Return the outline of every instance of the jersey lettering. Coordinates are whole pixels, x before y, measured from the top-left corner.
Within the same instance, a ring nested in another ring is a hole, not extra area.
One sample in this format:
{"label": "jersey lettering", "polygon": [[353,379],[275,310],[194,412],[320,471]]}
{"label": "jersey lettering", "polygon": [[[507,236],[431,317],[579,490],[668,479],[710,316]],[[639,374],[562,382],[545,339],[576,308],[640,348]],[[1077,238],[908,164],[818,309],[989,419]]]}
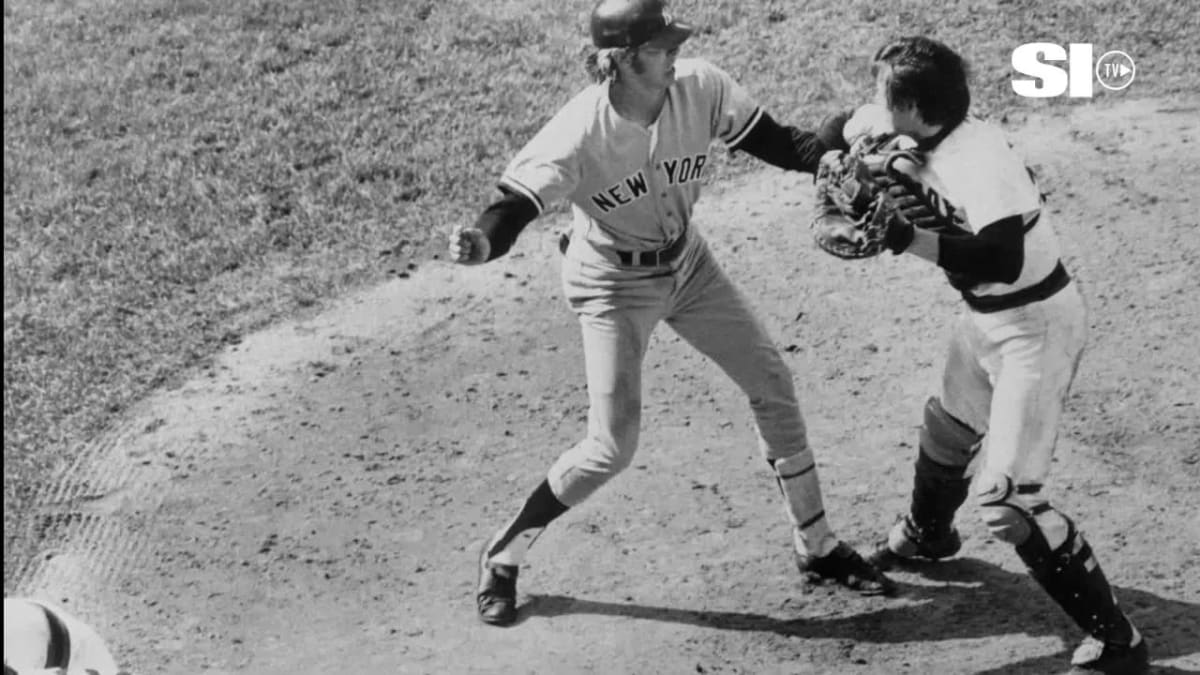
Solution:
{"label": "jersey lettering", "polygon": [[606,213],[620,206],[631,203],[648,193],[648,187],[644,174],[640,171],[623,179],[623,181],[591,196],[591,200],[601,211]]}
{"label": "jersey lettering", "polygon": [[686,157],[679,159],[663,160],[663,167],[670,184],[683,184],[695,180],[700,177],[707,158],[706,154],[702,153],[691,157]]}
{"label": "jersey lettering", "polygon": [[952,221],[955,225],[967,231],[965,220],[958,212],[956,208],[931,186],[923,183],[920,187],[924,197],[924,201],[929,204],[941,215]]}
{"label": "jersey lettering", "polygon": [[544,213],[545,206],[566,198],[571,203],[574,232],[596,249],[647,250],[674,239],[689,227],[694,204],[711,170],[711,146],[715,140],[727,142],[743,137],[762,116],[758,104],[726,72],[701,59],[677,59],[675,79],[653,129],[642,128],[617,114],[610,101],[608,84],[593,84],[579,93],[552,117],[509,163],[500,179],[501,187],[525,195]]}

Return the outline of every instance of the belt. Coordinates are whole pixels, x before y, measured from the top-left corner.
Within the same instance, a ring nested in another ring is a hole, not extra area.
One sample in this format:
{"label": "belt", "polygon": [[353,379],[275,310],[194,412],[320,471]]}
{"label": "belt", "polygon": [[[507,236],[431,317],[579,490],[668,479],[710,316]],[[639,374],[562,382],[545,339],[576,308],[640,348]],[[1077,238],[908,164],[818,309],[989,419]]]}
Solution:
{"label": "belt", "polygon": [[982,313],[993,313],[1022,306],[1050,298],[1069,284],[1070,278],[1060,260],[1053,271],[1042,280],[1031,286],[1006,294],[981,296],[972,294],[967,291],[962,291],[962,296],[972,310]]}
{"label": "belt", "polygon": [[[677,258],[686,247],[687,239],[686,234],[681,234],[678,238],[663,248],[645,251],[611,250],[621,265],[650,267],[666,265]],[[570,233],[562,233],[560,237],[559,244],[560,252],[565,253],[570,240]]]}

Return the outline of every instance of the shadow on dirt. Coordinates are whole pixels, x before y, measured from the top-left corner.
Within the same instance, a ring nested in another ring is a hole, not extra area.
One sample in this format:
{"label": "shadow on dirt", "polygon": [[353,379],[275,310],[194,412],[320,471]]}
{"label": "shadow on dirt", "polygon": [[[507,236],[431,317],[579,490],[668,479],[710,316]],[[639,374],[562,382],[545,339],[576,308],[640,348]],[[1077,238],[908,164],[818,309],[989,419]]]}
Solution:
{"label": "shadow on dirt", "polygon": [[[791,637],[841,639],[883,643],[928,642],[933,650],[938,640],[974,639],[1011,634],[1060,637],[1066,646],[1061,653],[1014,662],[996,670],[982,671],[979,675],[1042,674],[1062,670],[1082,636],[1068,618],[1049,600],[1030,578],[977,559],[959,559],[938,564],[907,568],[942,586],[901,584],[901,604],[847,617],[787,619],[752,613],[711,611],[594,601],[559,595],[531,596],[530,602],[522,608],[523,619],[532,616],[549,617],[576,614],[593,614],[678,623],[722,630],[769,632]],[[1114,592],[1150,642],[1153,660],[1165,660],[1196,653],[1200,640],[1200,604],[1163,597],[1133,588],[1116,587]],[[1161,665],[1152,672],[1170,675],[1195,672]]]}

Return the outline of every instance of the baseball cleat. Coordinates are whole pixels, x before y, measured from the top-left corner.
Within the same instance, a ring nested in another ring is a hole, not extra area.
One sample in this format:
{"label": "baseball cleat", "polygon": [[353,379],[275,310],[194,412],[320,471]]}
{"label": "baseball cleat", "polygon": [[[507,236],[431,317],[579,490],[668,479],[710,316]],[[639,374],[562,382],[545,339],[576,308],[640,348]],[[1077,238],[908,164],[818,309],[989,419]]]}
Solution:
{"label": "baseball cleat", "polygon": [[486,545],[480,559],[480,570],[477,600],[477,609],[480,620],[488,625],[505,626],[513,624],[517,617],[516,581],[519,571],[519,567],[487,562]]}
{"label": "baseball cleat", "polygon": [[1147,642],[1141,638],[1135,645],[1124,646],[1105,643],[1093,637],[1087,637],[1075,651],[1072,660],[1072,668],[1068,675],[1142,675],[1149,672],[1149,656]]}
{"label": "baseball cleat", "polygon": [[886,576],[874,565],[866,560],[856,551],[844,542],[839,542],[832,552],[822,557],[813,557],[796,553],[796,564],[808,583],[815,584],[831,581],[864,595],[892,595],[896,589],[895,583]]}
{"label": "baseball cleat", "polygon": [[910,516],[904,516],[897,521],[890,531],[887,539],[868,559],[882,569],[889,569],[897,563],[917,559],[933,561],[949,558],[961,551],[962,543],[958,530],[952,528],[942,533],[933,533],[923,529],[914,524]]}

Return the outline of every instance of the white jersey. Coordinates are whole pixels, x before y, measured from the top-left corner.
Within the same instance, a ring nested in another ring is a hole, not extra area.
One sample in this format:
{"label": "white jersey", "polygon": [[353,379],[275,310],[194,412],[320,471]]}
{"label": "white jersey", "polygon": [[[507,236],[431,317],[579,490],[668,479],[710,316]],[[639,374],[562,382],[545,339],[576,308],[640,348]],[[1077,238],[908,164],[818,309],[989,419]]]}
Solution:
{"label": "white jersey", "polygon": [[609,99],[609,82],[591,85],[568,102],[510,162],[499,184],[533,201],[540,213],[550,204],[562,198],[570,201],[574,213],[573,238],[581,238],[598,249],[645,250],[660,248],[680,237],[688,228],[694,204],[699,198],[701,180],[708,166],[710,146],[718,138],[730,147],[741,141],[763,115],[759,106],[727,73],[702,59],[681,59],[675,64],[676,76],[657,121],[649,128],[619,116]]}
{"label": "white jersey", "polygon": [[[1038,222],[1025,233],[1023,266],[1016,281],[1011,284],[992,282],[980,284],[968,290],[976,296],[1002,295],[1031,286],[1045,279],[1059,263],[1061,252],[1057,236],[1046,214],[1042,212],[1040,190],[1023,161],[997,126],[970,116],[925,155],[925,165],[913,169],[914,176],[925,186],[941,213],[955,218],[962,227],[974,232],[1004,218],[1020,216],[1026,224]],[[844,127],[844,135],[850,143],[863,134],[891,133],[890,120],[882,106],[872,104],[860,108]]]}

